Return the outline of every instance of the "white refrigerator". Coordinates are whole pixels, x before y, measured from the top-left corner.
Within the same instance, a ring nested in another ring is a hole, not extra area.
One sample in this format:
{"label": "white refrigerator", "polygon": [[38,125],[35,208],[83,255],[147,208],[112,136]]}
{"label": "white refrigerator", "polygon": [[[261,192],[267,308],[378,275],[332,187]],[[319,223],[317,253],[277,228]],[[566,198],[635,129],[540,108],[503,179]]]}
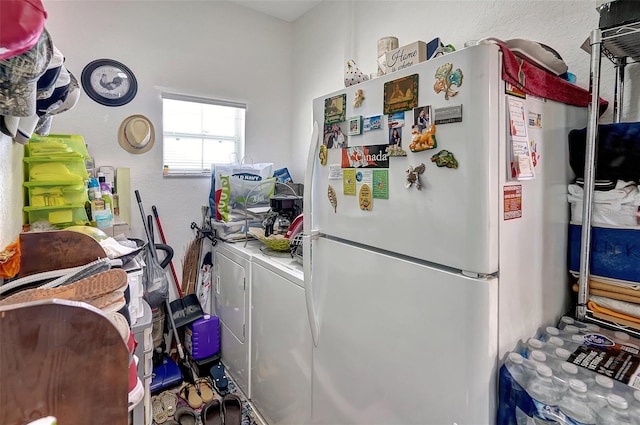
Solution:
{"label": "white refrigerator", "polygon": [[[314,127],[305,178],[303,257],[307,310],[314,343],[312,358],[312,422],[318,424],[495,424],[497,393],[497,370],[502,354],[515,348],[517,340],[533,336],[539,326],[555,323],[569,306],[566,253],[569,212],[565,193],[572,176],[568,163],[567,132],[586,126],[587,110],[537,98],[520,99],[506,94],[501,76],[501,53],[496,45],[479,45],[462,50],[316,98],[313,104]],[[432,118],[449,123],[436,124],[436,148],[413,153],[408,147],[414,111],[406,111],[401,145],[408,155],[388,158],[388,197],[370,198],[371,210],[361,210],[359,185],[354,196],[352,183],[342,167],[342,149],[328,149],[326,165],[319,163],[324,142],[325,115],[333,117],[336,111],[325,111],[328,101],[344,93],[345,122],[382,115],[382,129],[347,136],[346,144],[351,147],[389,143],[388,121],[398,121],[383,114],[385,83],[418,74],[418,106],[430,106]],[[533,180],[512,178],[509,99],[521,102],[535,162]],[[452,85],[448,98],[434,89],[436,71],[445,63],[460,71],[460,85]],[[443,149],[455,154],[458,168],[438,167],[430,158]],[[425,164],[421,190],[407,186],[407,168]],[[364,99],[357,108],[353,103],[360,88]],[[335,204],[329,200],[329,186],[333,187]]]}

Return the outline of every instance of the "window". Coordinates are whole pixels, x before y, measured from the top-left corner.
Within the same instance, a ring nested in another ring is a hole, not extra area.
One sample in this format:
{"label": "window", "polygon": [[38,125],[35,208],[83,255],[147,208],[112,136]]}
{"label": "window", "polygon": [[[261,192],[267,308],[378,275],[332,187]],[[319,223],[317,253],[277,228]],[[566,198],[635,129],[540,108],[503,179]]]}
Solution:
{"label": "window", "polygon": [[211,163],[226,163],[233,162],[243,157],[244,150],[245,120],[246,104],[163,93],[162,97],[163,111],[163,175],[211,175]]}

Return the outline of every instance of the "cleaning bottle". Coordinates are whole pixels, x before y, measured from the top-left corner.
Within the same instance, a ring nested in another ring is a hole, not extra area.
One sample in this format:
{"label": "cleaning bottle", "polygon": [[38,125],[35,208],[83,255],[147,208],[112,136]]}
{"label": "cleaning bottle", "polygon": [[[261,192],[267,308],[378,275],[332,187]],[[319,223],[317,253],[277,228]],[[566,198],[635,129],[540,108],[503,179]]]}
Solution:
{"label": "cleaning bottle", "polygon": [[218,317],[205,314],[203,317],[186,326],[185,335],[185,346],[187,350],[191,355],[194,360],[200,360],[215,355],[220,350],[220,342],[219,337],[220,333]]}

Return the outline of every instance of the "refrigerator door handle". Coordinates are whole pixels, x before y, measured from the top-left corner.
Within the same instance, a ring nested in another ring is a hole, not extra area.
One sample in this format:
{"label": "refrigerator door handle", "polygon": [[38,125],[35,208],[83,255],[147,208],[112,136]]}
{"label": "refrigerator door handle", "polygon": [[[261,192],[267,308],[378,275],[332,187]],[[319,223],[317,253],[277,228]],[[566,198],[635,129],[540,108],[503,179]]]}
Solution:
{"label": "refrigerator door handle", "polygon": [[304,282],[305,298],[309,323],[314,346],[318,346],[319,333],[318,330],[318,323],[314,299],[313,298],[313,285],[311,271],[312,264],[311,263],[311,245],[312,235],[304,234],[302,238],[303,240],[303,262]]}
{"label": "refrigerator door handle", "polygon": [[305,298],[309,323],[314,345],[318,346],[318,322],[315,305],[313,297],[312,267],[311,248],[312,234],[317,232],[312,232],[312,205],[311,201],[313,189],[313,175],[319,148],[318,141],[319,134],[318,123],[314,121],[313,130],[310,143],[308,160],[305,175],[304,185],[305,185],[303,208],[304,219],[303,224],[306,231],[303,230],[303,264],[304,282]]}

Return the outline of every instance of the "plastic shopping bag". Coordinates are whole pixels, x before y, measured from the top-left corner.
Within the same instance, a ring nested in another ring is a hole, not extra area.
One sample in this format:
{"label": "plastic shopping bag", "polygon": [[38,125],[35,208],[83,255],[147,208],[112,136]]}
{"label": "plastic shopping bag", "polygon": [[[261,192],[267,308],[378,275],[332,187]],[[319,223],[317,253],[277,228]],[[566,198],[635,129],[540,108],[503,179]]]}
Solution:
{"label": "plastic shopping bag", "polygon": [[253,164],[212,164],[212,172],[209,202],[212,214],[215,210],[215,218],[220,221],[229,221],[229,214],[234,210],[244,210],[245,206],[268,206],[270,196],[275,192],[275,180],[272,176],[273,172],[273,163],[257,163]]}

